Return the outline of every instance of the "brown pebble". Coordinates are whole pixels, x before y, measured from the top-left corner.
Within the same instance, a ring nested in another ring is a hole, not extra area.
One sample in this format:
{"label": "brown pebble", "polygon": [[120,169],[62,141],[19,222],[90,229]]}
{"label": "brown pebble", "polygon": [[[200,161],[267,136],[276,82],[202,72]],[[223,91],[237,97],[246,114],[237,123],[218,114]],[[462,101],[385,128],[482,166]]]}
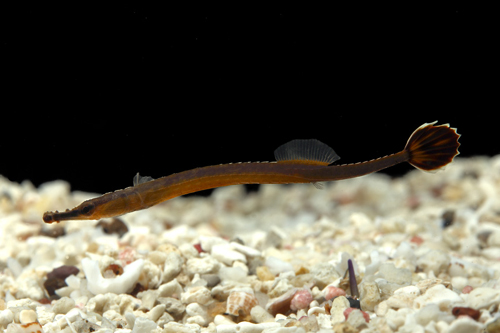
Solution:
{"label": "brown pebble", "polygon": [[48,294],[51,299],[58,298],[54,291],[63,287],[67,286],[65,280],[68,276],[72,275],[76,275],[79,273],[79,269],[75,266],[63,265],[55,269],[47,274],[47,278],[45,282],[44,281],[44,286]]}
{"label": "brown pebble", "polygon": [[101,227],[106,234],[116,234],[120,237],[121,237],[126,233],[128,232],[128,228],[124,222],[120,219],[118,218],[114,218],[110,220],[112,221],[100,220],[96,225],[96,227]]}
{"label": "brown pebble", "polygon": [[145,289],[140,283],[136,283],[136,284],[133,290],[129,293],[128,294],[134,297],[137,297],[137,294],[140,292],[144,291]]}
{"label": "brown pebble", "polygon": [[452,314],[457,317],[464,315],[468,316],[472,318],[477,321],[479,319],[480,315],[480,311],[477,310],[472,308],[466,307],[454,307],[452,310]]}
{"label": "brown pebble", "polygon": [[284,315],[288,315],[292,311],[290,307],[293,297],[297,291],[297,289],[291,289],[282,295],[274,299],[269,303],[268,307],[268,311],[274,316],[279,313]]}

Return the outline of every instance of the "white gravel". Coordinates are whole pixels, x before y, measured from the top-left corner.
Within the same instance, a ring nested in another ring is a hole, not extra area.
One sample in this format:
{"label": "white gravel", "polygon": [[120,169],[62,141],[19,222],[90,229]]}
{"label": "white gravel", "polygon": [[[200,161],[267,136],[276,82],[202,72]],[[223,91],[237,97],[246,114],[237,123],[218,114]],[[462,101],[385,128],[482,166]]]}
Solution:
{"label": "white gravel", "polygon": [[[210,197],[180,197],[148,209],[119,217],[129,229],[121,238],[117,233],[106,233],[92,221],[71,221],[46,226],[41,218],[44,211],[70,209],[94,194],[70,192],[70,185],[62,181],[48,183],[36,188],[28,181],[18,184],[0,176],[0,329],[9,332],[90,332],[358,332],[499,332],[500,275],[500,157],[457,158],[445,171],[429,174],[415,170],[400,178],[393,178],[380,174],[327,184],[322,191],[311,185],[263,185],[258,192],[247,194],[242,185],[216,189]],[[326,301],[325,296],[337,290],[351,297],[345,274],[348,259],[352,259],[358,276],[361,310],[352,310],[345,295]],[[63,265],[76,266],[80,273],[68,276],[52,297],[44,286],[48,273]]]}

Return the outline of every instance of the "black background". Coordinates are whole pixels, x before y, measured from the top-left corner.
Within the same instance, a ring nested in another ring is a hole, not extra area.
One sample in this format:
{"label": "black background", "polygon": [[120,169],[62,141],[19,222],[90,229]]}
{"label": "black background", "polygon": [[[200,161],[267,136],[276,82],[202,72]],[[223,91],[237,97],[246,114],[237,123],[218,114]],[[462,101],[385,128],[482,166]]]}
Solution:
{"label": "black background", "polygon": [[[425,122],[437,121],[452,124],[462,136],[461,156],[492,155],[500,153],[497,135],[498,89],[496,18],[493,9],[450,2],[444,5],[403,2],[396,4],[321,5],[317,4],[283,5],[254,4],[225,5],[147,6],[135,4],[79,4],[23,6],[2,9],[2,128],[0,144],[0,174],[14,181],[31,180],[35,185],[55,179],[69,180],[73,189],[102,193],[129,186],[136,171],[155,178],[192,168],[228,162],[274,160],[273,151],[281,144],[296,138],[316,138],[328,144],[348,163],[371,159],[401,150],[414,129]],[[386,170],[393,175],[401,175],[412,168],[408,164]]]}

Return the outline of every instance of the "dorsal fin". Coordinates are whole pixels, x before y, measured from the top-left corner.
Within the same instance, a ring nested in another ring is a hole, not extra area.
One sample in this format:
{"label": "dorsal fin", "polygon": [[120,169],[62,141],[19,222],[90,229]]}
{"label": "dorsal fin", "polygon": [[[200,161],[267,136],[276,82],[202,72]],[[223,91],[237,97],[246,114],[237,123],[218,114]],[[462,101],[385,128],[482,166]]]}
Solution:
{"label": "dorsal fin", "polygon": [[134,176],[133,181],[133,186],[136,186],[143,183],[153,180],[153,178],[149,176],[140,176],[140,174],[138,173]]}
{"label": "dorsal fin", "polygon": [[320,165],[328,165],[340,159],[340,157],[336,154],[332,148],[316,139],[309,139],[305,140],[293,140],[277,148],[274,153],[276,160],[280,163],[294,163]]}

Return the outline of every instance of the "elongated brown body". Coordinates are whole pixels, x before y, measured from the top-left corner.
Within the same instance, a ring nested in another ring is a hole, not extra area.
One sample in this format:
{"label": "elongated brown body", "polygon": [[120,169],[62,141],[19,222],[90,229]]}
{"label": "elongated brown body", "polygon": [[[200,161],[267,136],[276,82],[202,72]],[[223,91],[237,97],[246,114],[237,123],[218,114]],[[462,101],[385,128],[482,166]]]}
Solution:
{"label": "elongated brown body", "polygon": [[458,153],[458,133],[447,125],[436,126],[432,123],[423,125],[414,131],[403,150],[397,153],[366,162],[342,165],[329,165],[340,158],[331,148],[316,140],[295,140],[278,148],[275,152],[277,162],[238,163],[211,166],[193,169],[157,179],[151,180],[86,201],[71,210],[63,212],[46,212],[43,217],[46,223],[75,219],[96,219],[115,216],[150,207],[171,198],[207,189],[238,184],[274,184],[297,183],[314,183],[352,178],[375,172],[399,163],[407,161],[418,168],[427,171],[436,170],[451,162]]}

